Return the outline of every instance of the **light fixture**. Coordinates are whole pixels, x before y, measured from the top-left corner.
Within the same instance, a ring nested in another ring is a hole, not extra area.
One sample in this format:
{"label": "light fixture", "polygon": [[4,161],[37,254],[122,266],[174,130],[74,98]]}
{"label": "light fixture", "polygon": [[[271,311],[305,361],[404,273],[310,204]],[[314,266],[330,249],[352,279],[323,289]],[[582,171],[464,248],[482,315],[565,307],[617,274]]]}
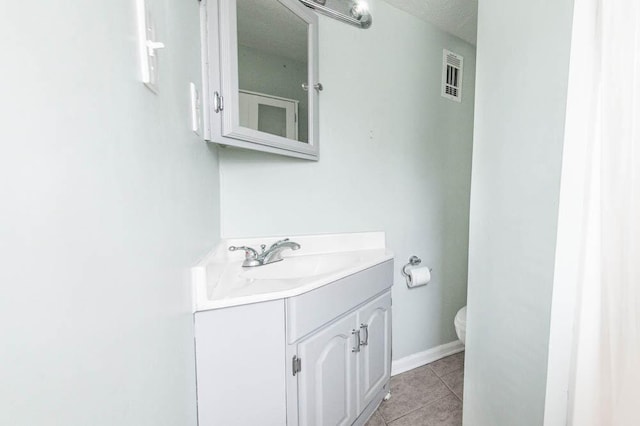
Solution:
{"label": "light fixture", "polygon": [[337,0],[333,1],[333,6],[337,8],[331,7],[332,2],[329,2],[329,6],[326,5],[327,0],[298,0],[303,4],[315,10],[320,13],[363,29],[369,28],[372,23],[372,17],[367,4],[364,0]]}
{"label": "light fixture", "polygon": [[372,21],[368,6],[366,2],[360,0],[356,0],[351,7],[349,12],[352,17],[358,21],[363,28],[367,28],[371,25],[371,21]]}
{"label": "light fixture", "polygon": [[366,4],[360,1],[355,1],[350,10],[350,13],[352,17],[358,20],[360,20],[368,10],[368,8]]}

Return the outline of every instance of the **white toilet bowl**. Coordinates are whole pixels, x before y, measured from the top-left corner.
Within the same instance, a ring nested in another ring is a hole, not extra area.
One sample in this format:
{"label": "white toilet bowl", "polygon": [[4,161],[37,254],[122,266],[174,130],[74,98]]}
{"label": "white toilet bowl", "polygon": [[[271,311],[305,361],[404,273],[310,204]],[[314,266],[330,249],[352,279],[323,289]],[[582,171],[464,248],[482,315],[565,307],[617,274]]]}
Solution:
{"label": "white toilet bowl", "polygon": [[466,333],[466,319],[467,317],[466,312],[467,308],[465,306],[459,310],[455,317],[454,322],[456,333],[460,341],[465,345]]}

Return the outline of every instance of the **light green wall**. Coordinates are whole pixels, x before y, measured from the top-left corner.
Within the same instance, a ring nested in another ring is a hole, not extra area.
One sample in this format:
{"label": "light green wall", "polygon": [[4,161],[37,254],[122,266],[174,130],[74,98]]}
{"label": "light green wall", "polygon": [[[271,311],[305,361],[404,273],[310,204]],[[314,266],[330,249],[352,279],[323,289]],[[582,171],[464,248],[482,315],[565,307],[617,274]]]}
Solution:
{"label": "light green wall", "polygon": [[[312,162],[234,149],[220,149],[222,232],[224,236],[292,235],[298,234],[379,230],[387,231],[388,245],[396,254],[393,294],[393,355],[396,359],[456,340],[453,316],[466,302],[468,218],[472,135],[475,50],[472,46],[380,1],[371,1],[370,5],[375,20],[371,29],[363,30],[320,16],[320,81],[326,89],[320,94],[320,162]],[[464,96],[461,104],[440,97],[443,47],[458,53],[465,57]],[[409,291],[399,270],[412,254],[420,256],[434,271],[432,284]]]}
{"label": "light green wall", "polygon": [[0,352],[0,425],[196,426],[195,374],[189,267],[219,240],[218,171],[216,151],[189,130],[189,81],[200,84],[199,3],[154,1],[158,37],[167,47],[159,52],[160,95],[153,95],[139,80],[135,1],[82,2],[62,0],[31,2],[3,2],[0,8],[0,47],[3,55],[0,106],[2,112],[0,170],[0,259],[0,334],[3,343]]}
{"label": "light green wall", "polygon": [[307,92],[302,89],[301,84],[307,80],[307,68],[305,64],[286,58],[279,57],[259,51],[253,48],[240,45],[238,51],[238,63],[239,85],[240,89],[278,96],[300,101],[298,114],[299,122],[299,141],[308,142],[308,109]]}
{"label": "light green wall", "polygon": [[533,2],[526,0],[484,0],[479,3],[477,84],[470,224],[467,351],[465,373],[464,422],[468,426],[543,425],[550,316],[566,100],[573,0],[548,0]]}
{"label": "light green wall", "polygon": [[[188,267],[220,239],[219,204],[223,204],[222,230],[227,236],[385,230],[397,257],[394,293],[394,357],[399,358],[455,339],[452,321],[456,310],[465,303],[468,201],[473,107],[474,48],[382,2],[371,2],[376,22],[367,32],[321,17],[321,77],[327,89],[321,95],[321,162],[315,163],[206,145],[188,129],[188,81],[200,82],[198,3],[155,1],[158,37],[167,47],[160,52],[160,95],[151,94],[139,81],[134,2],[81,3],[63,0],[54,3],[39,2],[37,15],[21,2],[6,3],[0,14],[1,45],[5,60],[0,87],[3,124],[0,128],[3,154],[0,158],[0,196],[3,206],[0,227],[0,282],[6,287],[0,302],[0,331],[5,343],[0,354],[2,373],[0,423],[15,425],[196,425],[192,319]],[[461,105],[440,98],[441,55],[443,46],[466,56],[465,98]],[[398,269],[410,254],[420,255],[435,272],[430,286],[408,291]]]}

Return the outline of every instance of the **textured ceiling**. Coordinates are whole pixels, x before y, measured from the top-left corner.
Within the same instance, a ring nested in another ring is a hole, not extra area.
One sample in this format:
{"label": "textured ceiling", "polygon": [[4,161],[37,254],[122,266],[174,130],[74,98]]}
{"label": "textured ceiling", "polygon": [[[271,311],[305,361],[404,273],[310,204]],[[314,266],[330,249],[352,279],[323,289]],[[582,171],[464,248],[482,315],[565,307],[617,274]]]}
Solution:
{"label": "textured ceiling", "polygon": [[397,8],[428,22],[432,23],[441,29],[454,35],[474,45],[476,44],[477,21],[477,14],[478,0],[384,0]]}

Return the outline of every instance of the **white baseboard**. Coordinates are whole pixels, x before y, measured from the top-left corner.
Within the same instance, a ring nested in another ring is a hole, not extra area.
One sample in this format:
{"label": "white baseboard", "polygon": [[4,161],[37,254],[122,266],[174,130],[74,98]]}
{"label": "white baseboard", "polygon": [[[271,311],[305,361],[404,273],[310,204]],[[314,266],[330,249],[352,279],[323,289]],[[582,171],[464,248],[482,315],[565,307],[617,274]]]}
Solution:
{"label": "white baseboard", "polygon": [[456,341],[441,345],[422,352],[416,353],[400,359],[392,361],[391,375],[393,376],[433,362],[445,357],[451,355],[464,351],[464,346],[458,339]]}

